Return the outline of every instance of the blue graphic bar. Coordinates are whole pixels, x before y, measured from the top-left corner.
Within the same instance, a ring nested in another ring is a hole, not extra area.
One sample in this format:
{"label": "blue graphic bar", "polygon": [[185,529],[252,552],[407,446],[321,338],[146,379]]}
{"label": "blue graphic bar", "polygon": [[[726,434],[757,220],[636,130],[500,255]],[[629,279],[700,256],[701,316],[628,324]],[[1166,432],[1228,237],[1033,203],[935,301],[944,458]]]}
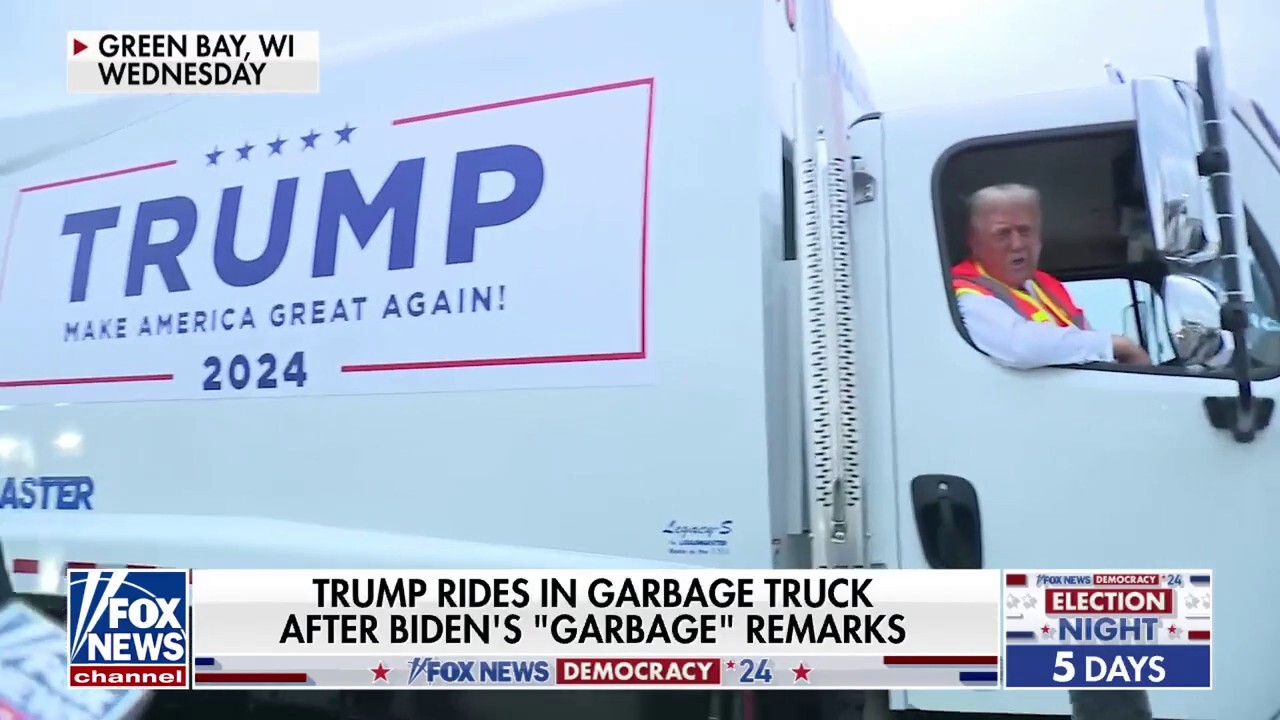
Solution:
{"label": "blue graphic bar", "polygon": [[1209,688],[1211,683],[1210,646],[1193,644],[1150,646],[1013,644],[1006,647],[1006,687],[1030,689],[1079,688]]}
{"label": "blue graphic bar", "polygon": [[998,682],[999,673],[995,671],[963,671],[959,673],[959,678],[962,683],[994,683]]}

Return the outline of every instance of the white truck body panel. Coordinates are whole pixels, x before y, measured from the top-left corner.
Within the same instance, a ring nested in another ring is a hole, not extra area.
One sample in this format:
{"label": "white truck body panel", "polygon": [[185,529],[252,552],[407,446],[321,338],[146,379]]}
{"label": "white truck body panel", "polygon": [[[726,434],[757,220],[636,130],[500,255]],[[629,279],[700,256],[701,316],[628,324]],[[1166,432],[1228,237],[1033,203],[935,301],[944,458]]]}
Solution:
{"label": "white truck body panel", "polygon": [[[232,518],[188,515],[107,514],[85,513],[76,524],[65,523],[55,526],[56,540],[50,540],[49,518],[39,513],[25,513],[5,520],[5,537],[17,540],[11,546],[27,553],[18,557],[40,560],[37,572],[16,574],[12,577],[16,592],[43,594],[66,594],[64,563],[89,559],[105,567],[124,566],[144,558],[161,567],[211,567],[418,568],[463,569],[688,568],[692,565],[650,560],[532,548],[528,546],[457,541],[412,534],[326,527],[314,524],[249,517]],[[161,546],[155,543],[159,533],[167,539]]]}
{"label": "white truck body panel", "polygon": [[[307,349],[316,394],[248,397],[199,400],[204,353],[259,355],[284,341],[278,329],[67,343],[44,378],[89,373],[173,372],[181,391],[150,390],[130,383],[12,387],[0,390],[0,431],[15,448],[2,463],[5,476],[90,475],[94,480],[93,511],[39,511],[40,523],[6,527],[6,552],[13,557],[67,557],[87,515],[104,535],[95,553],[117,556],[112,537],[165,548],[174,519],[198,516],[233,529],[247,518],[472,542],[734,567],[767,567],[772,563],[764,346],[765,271],[761,248],[776,244],[781,221],[778,135],[762,81],[762,20],[757,6],[707,1],[663,5],[635,2],[567,9],[475,35],[460,34],[327,66],[320,96],[199,98],[4,179],[0,228],[15,226],[0,323],[7,330],[61,341],[52,313],[32,303],[59,298],[61,314],[117,316],[304,299],[331,295],[309,279],[318,189],[325,172],[351,168],[369,202],[398,159],[427,157],[415,270],[387,271],[391,218],[383,222],[362,252],[344,223],[335,277],[316,280],[330,289],[351,287],[341,273],[351,272],[375,292],[448,281],[442,255],[454,153],[475,146],[545,143],[546,198],[558,197],[559,211],[542,214],[542,229],[523,236],[516,224],[492,229],[512,243],[505,258],[478,253],[535,279],[542,297],[523,326],[481,330],[480,339],[570,346],[553,352],[590,353],[591,330],[557,336],[557,313],[591,312],[593,294],[616,295],[609,286],[592,287],[590,268],[564,255],[585,232],[646,273],[645,356],[630,360],[406,371],[435,377],[406,394],[403,377],[365,383],[355,393],[336,396],[339,364],[400,344],[387,360],[444,357],[439,336],[398,323],[351,325],[357,334],[319,338]],[[249,258],[265,244],[271,188],[278,178],[300,177],[293,234],[282,270],[254,288],[229,288],[212,277],[210,255],[220,190],[244,183],[240,257]],[[188,195],[198,206],[198,230],[181,260],[192,290],[170,295],[154,266],[146,272],[142,296],[123,298],[125,257],[139,200]],[[623,88],[618,113],[571,98],[548,101],[544,116],[500,109],[442,120],[414,136],[393,135],[392,119],[648,77],[654,89],[647,228],[642,228],[645,87]],[[86,302],[66,303],[76,239],[61,236],[63,215],[121,204],[120,226],[98,233]],[[337,534],[300,548],[268,531],[247,539],[272,564],[322,565],[344,550]],[[668,526],[718,528],[733,522],[721,555],[674,555]],[[100,181],[25,193],[20,189],[175,158],[179,165]],[[598,186],[584,161],[625,157],[626,171],[600,167],[618,186]],[[443,65],[468,69],[449,82],[402,69]],[[32,379],[36,364],[14,358],[0,380]],[[297,138],[315,128],[328,146],[302,154]],[[632,206],[625,218],[590,213],[615,201]],[[247,162],[225,162],[245,140],[259,147]],[[265,143],[278,136],[293,139],[282,156],[267,156]],[[578,280],[586,284],[567,300],[551,291]],[[543,263],[531,241],[560,243]],[[43,289],[22,266],[53,271]],[[349,144],[337,145],[334,130],[357,125]],[[52,444],[67,432],[82,438],[72,449]],[[664,37],[663,47],[630,43],[637,36]],[[204,164],[213,147],[227,150],[217,167]],[[633,232],[648,230],[646,257]],[[246,557],[226,557],[218,565],[244,565]]]}

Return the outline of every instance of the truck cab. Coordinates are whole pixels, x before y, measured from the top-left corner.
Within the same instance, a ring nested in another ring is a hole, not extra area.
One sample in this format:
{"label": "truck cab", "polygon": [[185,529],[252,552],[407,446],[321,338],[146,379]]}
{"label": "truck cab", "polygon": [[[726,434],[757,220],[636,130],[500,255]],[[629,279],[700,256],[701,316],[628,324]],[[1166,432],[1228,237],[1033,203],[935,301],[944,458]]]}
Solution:
{"label": "truck cab", "polygon": [[[1209,403],[1238,393],[1232,373],[1182,365],[1170,333],[1198,307],[1214,323],[1224,292],[1177,297],[1184,276],[1221,278],[1218,258],[1169,260],[1154,250],[1146,201],[1157,189],[1143,183],[1141,130],[1134,85],[1104,86],[969,105],[867,116],[854,123],[850,135],[869,191],[855,201],[852,236],[859,248],[861,302],[882,295],[860,319],[860,378],[866,413],[892,407],[890,438],[895,494],[866,493],[874,559],[902,567],[1213,567],[1236,591],[1219,595],[1215,620],[1215,691],[1203,693],[1151,693],[1155,717],[1193,718],[1263,716],[1280,705],[1256,664],[1279,637],[1246,625],[1274,588],[1237,548],[1256,545],[1269,514],[1280,509],[1268,488],[1278,450],[1268,430],[1244,444],[1213,424]],[[951,296],[949,266],[964,258],[965,196],[984,185],[1021,182],[1041,190],[1044,216],[1042,268],[1063,280],[1095,326],[1130,336],[1148,349],[1155,366],[1136,368],[1107,363],[1031,370],[1005,369],[984,355],[969,339]],[[1243,201],[1242,243],[1252,289],[1247,336],[1252,390],[1266,408],[1280,392],[1276,295],[1280,274],[1273,241],[1280,229],[1272,200],[1280,190],[1276,144],[1256,106],[1236,103],[1230,117],[1233,178]],[[1061,713],[1067,694],[906,692],[896,699],[900,707],[972,712]],[[948,525],[938,519],[939,486],[946,486],[960,509]]]}

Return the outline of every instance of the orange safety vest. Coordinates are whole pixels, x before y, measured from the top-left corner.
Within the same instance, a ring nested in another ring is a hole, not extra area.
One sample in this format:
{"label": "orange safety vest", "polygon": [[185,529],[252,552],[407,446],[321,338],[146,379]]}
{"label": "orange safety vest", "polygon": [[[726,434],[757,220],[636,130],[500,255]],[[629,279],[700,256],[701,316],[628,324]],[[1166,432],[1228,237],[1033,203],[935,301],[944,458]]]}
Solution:
{"label": "orange safety vest", "polygon": [[999,298],[1026,319],[1037,322],[1053,322],[1062,327],[1086,328],[1084,313],[1074,303],[1064,285],[1047,273],[1037,270],[1033,275],[1030,285],[1034,295],[1007,285],[988,274],[982,266],[972,260],[966,260],[952,267],[952,285],[956,298],[969,292]]}

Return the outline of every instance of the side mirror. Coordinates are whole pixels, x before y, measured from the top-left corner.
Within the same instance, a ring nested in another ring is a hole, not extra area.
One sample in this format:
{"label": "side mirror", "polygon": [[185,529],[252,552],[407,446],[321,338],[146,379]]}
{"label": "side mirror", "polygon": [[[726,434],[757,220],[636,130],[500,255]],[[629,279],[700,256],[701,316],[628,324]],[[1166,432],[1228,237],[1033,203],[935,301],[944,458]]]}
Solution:
{"label": "side mirror", "polygon": [[1220,243],[1209,200],[1206,182],[1199,172],[1198,157],[1204,146],[1201,124],[1202,112],[1199,97],[1195,90],[1172,80],[1157,78],[1137,79],[1132,83],[1137,121],[1139,146],[1148,209],[1156,250],[1168,261],[1190,265],[1202,263],[1217,257]]}
{"label": "side mirror", "polygon": [[1222,293],[1205,279],[1188,275],[1172,274],[1165,279],[1162,293],[1170,336],[1176,355],[1187,366],[1204,365],[1219,351],[1221,327],[1220,317]]}

